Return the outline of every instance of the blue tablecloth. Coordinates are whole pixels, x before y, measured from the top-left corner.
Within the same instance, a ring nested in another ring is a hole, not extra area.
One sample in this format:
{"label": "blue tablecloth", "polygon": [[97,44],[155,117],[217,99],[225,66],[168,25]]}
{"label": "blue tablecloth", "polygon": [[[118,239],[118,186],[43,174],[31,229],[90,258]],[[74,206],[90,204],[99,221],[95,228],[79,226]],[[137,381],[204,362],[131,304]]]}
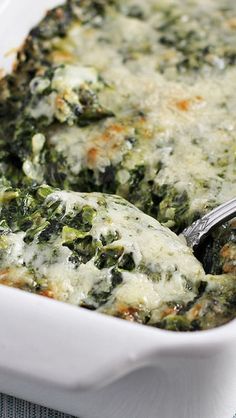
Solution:
{"label": "blue tablecloth", "polygon": [[27,402],[22,400],[17,399],[7,395],[0,394],[0,418],[75,418],[75,417],[55,411],[36,405]]}

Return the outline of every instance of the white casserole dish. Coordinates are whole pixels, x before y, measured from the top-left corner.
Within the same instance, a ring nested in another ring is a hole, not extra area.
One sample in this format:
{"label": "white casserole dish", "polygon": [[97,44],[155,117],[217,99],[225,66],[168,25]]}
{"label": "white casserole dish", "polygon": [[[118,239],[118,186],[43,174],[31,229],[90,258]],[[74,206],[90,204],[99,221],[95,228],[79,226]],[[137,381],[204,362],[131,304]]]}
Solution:
{"label": "white casserole dish", "polygon": [[[236,411],[236,320],[215,330],[190,333],[174,333],[134,324],[88,311],[0,285],[0,391],[85,418],[232,418]],[[31,27],[39,21],[46,9],[58,4],[57,0],[39,0],[35,3],[31,0],[0,0],[0,67],[10,68],[14,56],[4,57],[4,53],[20,44]]]}

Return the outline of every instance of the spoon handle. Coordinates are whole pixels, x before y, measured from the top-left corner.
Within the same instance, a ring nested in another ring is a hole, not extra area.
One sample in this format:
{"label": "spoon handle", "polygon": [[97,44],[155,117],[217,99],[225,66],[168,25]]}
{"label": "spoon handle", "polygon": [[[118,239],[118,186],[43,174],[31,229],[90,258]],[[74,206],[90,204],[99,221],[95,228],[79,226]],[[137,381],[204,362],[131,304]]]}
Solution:
{"label": "spoon handle", "polygon": [[236,215],[236,198],[235,198],[217,207],[185,229],[182,234],[185,236],[188,246],[195,249],[207,236],[214,228],[235,217]]}

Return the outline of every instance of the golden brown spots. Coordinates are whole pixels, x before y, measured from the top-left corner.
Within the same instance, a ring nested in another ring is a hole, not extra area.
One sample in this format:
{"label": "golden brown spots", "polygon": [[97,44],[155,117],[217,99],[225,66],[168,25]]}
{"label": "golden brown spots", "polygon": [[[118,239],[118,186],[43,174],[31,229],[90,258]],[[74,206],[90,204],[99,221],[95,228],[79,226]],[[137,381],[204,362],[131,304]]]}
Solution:
{"label": "golden brown spots", "polygon": [[231,243],[229,244],[225,244],[221,250],[220,253],[220,255],[224,258],[232,260],[236,260],[236,244]]}
{"label": "golden brown spots", "polygon": [[191,104],[190,100],[184,99],[186,100],[181,100],[176,102],[176,107],[180,110],[186,112],[190,109],[190,104]]}
{"label": "golden brown spots", "polygon": [[166,316],[171,315],[176,313],[176,311],[174,307],[168,307],[162,312],[161,317],[161,319],[165,318]]}
{"label": "golden brown spots", "polygon": [[120,305],[118,309],[118,316],[124,319],[129,321],[136,322],[138,321],[138,309],[130,306],[124,305]]}
{"label": "golden brown spots", "polygon": [[192,106],[197,105],[204,100],[202,96],[198,95],[196,95],[196,96],[190,99],[187,99],[179,100],[175,102],[175,107],[176,105],[177,109],[183,112],[187,112],[192,109],[191,108]]}
{"label": "golden brown spots", "polygon": [[118,124],[112,124],[111,126],[110,124],[109,130],[115,132],[119,133],[124,131],[124,127],[122,125]]}
{"label": "golden brown spots", "polygon": [[70,52],[66,51],[59,50],[54,50],[50,56],[53,62],[57,64],[64,63],[70,63],[74,62],[74,58],[73,56]]}
{"label": "golden brown spots", "polygon": [[177,315],[181,309],[182,307],[182,305],[178,304],[174,305],[176,306],[169,306],[165,307],[165,308],[161,313],[161,319],[162,319],[170,315]]}
{"label": "golden brown spots", "polygon": [[0,270],[0,283],[1,285],[5,285],[9,287],[19,288],[20,289],[24,287],[26,285],[27,281],[27,277],[24,277],[26,276],[20,274],[16,268],[6,268]]}
{"label": "golden brown spots", "polygon": [[44,76],[45,72],[45,69],[43,68],[38,68],[36,72],[36,75],[39,76]]}
{"label": "golden brown spots", "polygon": [[230,244],[225,244],[227,245],[224,245],[220,252],[220,255],[224,258],[229,258],[231,259],[234,254],[235,256],[234,252],[233,252]]}
{"label": "golden brown spots", "polygon": [[110,132],[106,132],[106,130],[102,135],[98,137],[98,143],[101,139],[101,141],[108,142],[112,137]]}
{"label": "golden brown spots", "polygon": [[55,13],[57,18],[60,20],[61,19],[64,17],[64,13],[62,8],[57,8]]}
{"label": "golden brown spots", "polygon": [[236,228],[236,219],[235,219],[231,221],[230,224],[232,228]]}
{"label": "golden brown spots", "polygon": [[225,244],[223,247],[220,252],[220,256],[223,257],[224,261],[223,268],[223,272],[227,274],[230,273],[236,273],[236,244],[230,243],[232,244]]}
{"label": "golden brown spots", "polygon": [[0,79],[4,77],[5,73],[6,72],[2,69],[0,69]]}
{"label": "golden brown spots", "polygon": [[[61,7],[57,7],[59,8],[55,9],[55,11],[54,16],[59,20],[61,20],[64,16],[64,12],[62,8]],[[52,15],[52,12],[54,12],[54,10],[47,10],[46,15],[48,16]]]}
{"label": "golden brown spots", "polygon": [[202,305],[199,303],[197,304],[191,309],[189,313],[191,320],[193,320],[199,317],[199,315],[202,309]]}
{"label": "golden brown spots", "polygon": [[115,135],[115,134],[119,134],[125,131],[125,130],[124,126],[117,123],[118,124],[112,124],[107,127],[105,131],[99,138],[103,141],[107,142],[113,139]]}
{"label": "golden brown spots", "polygon": [[4,278],[0,279],[0,284],[5,286],[17,288],[21,288],[22,287],[22,283],[17,282],[13,282],[13,281],[7,278]]}
{"label": "golden brown spots", "polygon": [[232,262],[227,262],[229,263],[225,263],[223,266],[223,272],[227,274],[231,273],[236,274],[236,264]]}
{"label": "golden brown spots", "polygon": [[4,268],[6,269],[1,269],[0,272],[0,280],[2,280],[6,278],[8,276],[9,272],[9,268]]}
{"label": "golden brown spots", "polygon": [[45,297],[53,299],[55,298],[53,293],[52,290],[48,289],[46,290],[40,291],[38,294]]}
{"label": "golden brown spots", "polygon": [[226,21],[226,24],[230,29],[235,30],[236,30],[236,17],[234,17],[230,18],[230,19]]}
{"label": "golden brown spots", "polygon": [[98,156],[98,149],[97,149],[94,147],[90,149],[89,150],[87,154],[87,161],[89,166],[94,166],[96,162],[97,154]]}
{"label": "golden brown spots", "polygon": [[64,105],[65,104],[63,99],[62,96],[58,95],[55,100],[56,107],[59,109],[63,109]]}
{"label": "golden brown spots", "polygon": [[121,159],[122,153],[129,149],[130,145],[126,139],[134,134],[134,129],[131,127],[124,124],[116,123],[109,123],[102,127],[102,131],[98,132],[95,131],[89,138],[88,140],[86,156],[86,162],[89,168],[98,168],[103,167],[113,161]]}
{"label": "golden brown spots", "polygon": [[153,137],[153,133],[154,135],[153,129],[149,128],[147,128],[143,130],[143,134],[145,139],[152,139]]}
{"label": "golden brown spots", "polygon": [[198,95],[194,98],[198,101],[203,101],[204,100],[202,96]]}

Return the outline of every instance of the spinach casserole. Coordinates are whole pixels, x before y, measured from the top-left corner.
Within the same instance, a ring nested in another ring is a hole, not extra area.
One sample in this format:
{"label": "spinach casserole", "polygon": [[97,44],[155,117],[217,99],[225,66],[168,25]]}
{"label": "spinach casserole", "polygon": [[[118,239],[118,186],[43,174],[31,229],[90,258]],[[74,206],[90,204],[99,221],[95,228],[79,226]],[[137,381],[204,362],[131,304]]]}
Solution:
{"label": "spinach casserole", "polygon": [[18,55],[14,70],[0,81],[0,199],[1,203],[0,226],[0,254],[1,260],[0,283],[16,287],[128,320],[173,330],[194,330],[211,328],[225,323],[236,316],[236,225],[234,221],[218,229],[207,243],[201,264],[177,235],[182,229],[217,205],[236,196],[236,96],[234,87],[236,78],[236,6],[229,0],[147,0],[68,0],[65,4],[50,11],[39,25],[32,29]]}
{"label": "spinach casserole", "polygon": [[234,317],[236,292],[235,287],[235,275],[206,275],[200,263],[181,239],[154,219],[148,216],[119,196],[97,193],[83,193],[54,189],[45,185],[35,187],[23,191],[12,187],[5,179],[1,185],[0,197],[2,206],[0,229],[0,256],[1,260],[0,283],[15,287],[90,309],[141,323],[174,330],[197,330],[219,325]]}

